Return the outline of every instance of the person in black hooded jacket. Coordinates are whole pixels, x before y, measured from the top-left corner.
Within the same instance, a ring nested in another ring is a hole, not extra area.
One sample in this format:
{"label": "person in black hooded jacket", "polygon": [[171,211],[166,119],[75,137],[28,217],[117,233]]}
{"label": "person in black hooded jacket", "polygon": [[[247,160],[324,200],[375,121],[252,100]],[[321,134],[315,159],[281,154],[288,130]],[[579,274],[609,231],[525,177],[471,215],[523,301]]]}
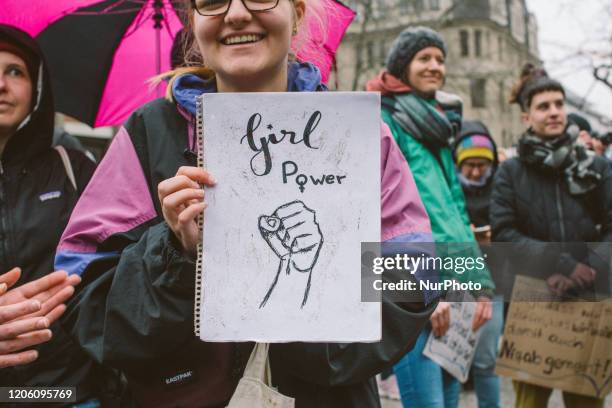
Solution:
{"label": "person in black hooded jacket", "polygon": [[[21,283],[33,281],[52,273],[56,246],[79,196],[85,188],[95,169],[95,164],[80,152],[66,149],[61,153],[52,147],[55,114],[49,75],[43,55],[37,44],[27,33],[8,25],[0,25],[0,54],[5,60],[5,78],[0,81],[0,271],[7,271],[16,266],[22,269]],[[6,368],[0,370],[0,385],[5,386],[76,386],[77,403],[100,397],[98,390],[103,380],[99,368],[56,322],[50,327],[53,339],[37,348],[38,359],[30,364]],[[74,176],[74,184],[70,175],[70,167]]]}
{"label": "person in black hooded jacket", "polygon": [[[503,286],[500,266],[501,257],[496,254],[495,248],[489,245],[491,241],[489,206],[494,176],[499,164],[496,144],[487,128],[481,121],[463,121],[460,135],[456,140],[453,146],[453,153],[457,167],[457,177],[464,193],[466,201],[466,205],[472,229],[478,242],[482,245],[481,249],[487,258],[487,265],[498,291]],[[471,370],[474,381],[474,385],[479,407],[495,408],[501,406],[501,382],[495,371],[499,340],[503,329],[503,296],[496,290],[496,294],[492,301],[492,318],[482,327]]]}
{"label": "person in black hooded jacket", "polygon": [[499,164],[497,154],[497,147],[486,126],[478,121],[463,121],[460,135],[455,142],[453,150],[458,169],[458,178],[466,198],[466,205],[470,221],[476,231],[477,238],[485,232],[486,227],[490,227],[489,206],[493,178]]}
{"label": "person in black hooded jacket", "polygon": [[[559,295],[567,295],[573,292],[587,290],[605,291],[609,287],[607,261],[590,249],[589,242],[608,242],[612,240],[612,180],[609,166],[605,159],[586,154],[583,147],[576,143],[577,128],[568,125],[565,104],[565,92],[560,83],[548,77],[544,70],[526,64],[519,83],[514,89],[512,101],[521,105],[523,119],[528,129],[519,142],[518,157],[507,160],[500,167],[495,177],[490,207],[493,241],[513,242],[514,260],[511,269],[545,280],[551,290]],[[533,407],[546,406],[551,389],[515,381],[517,407]],[[566,407],[603,407],[603,400],[564,392]]]}

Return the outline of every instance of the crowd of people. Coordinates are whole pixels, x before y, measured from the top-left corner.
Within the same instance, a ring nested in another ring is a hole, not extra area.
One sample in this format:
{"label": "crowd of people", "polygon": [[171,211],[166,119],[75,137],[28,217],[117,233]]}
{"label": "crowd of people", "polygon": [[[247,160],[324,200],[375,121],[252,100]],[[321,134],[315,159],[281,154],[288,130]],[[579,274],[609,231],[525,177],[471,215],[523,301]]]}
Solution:
{"label": "crowd of people", "polygon": [[[519,104],[526,130],[520,139],[513,158],[499,150],[484,123],[466,120],[453,128],[461,119],[452,97],[440,91],[444,83],[446,46],[439,34],[427,28],[417,27],[404,30],[393,45],[386,61],[386,69],[368,84],[367,89],[382,92],[383,120],[388,124],[412,171],[429,216],[435,242],[512,242],[517,255],[528,261],[543,258],[543,242],[609,242],[612,216],[610,165],[604,155],[606,149],[601,137],[593,137],[589,122],[579,114],[567,115],[564,88],[542,69],[526,63],[509,102]],[[441,301],[415,346],[393,369],[396,378],[385,376],[382,386],[393,393],[393,385],[388,381],[397,381],[403,407],[457,407],[461,388],[459,382],[422,353],[431,329],[435,335],[443,335],[449,327],[448,305]],[[502,267],[490,264],[488,276],[466,274],[470,280],[480,281],[484,290],[474,294],[479,304],[472,329],[477,330],[484,323],[472,366],[473,382],[479,407],[501,407],[500,378],[494,373],[499,342],[503,329],[504,299],[495,286],[502,286]],[[539,271],[538,278],[545,279],[551,291],[559,295],[594,286],[610,289],[608,267],[598,268],[576,254],[560,253],[560,257]],[[546,407],[551,389],[515,380],[516,407]],[[567,407],[603,407],[603,399],[564,392],[563,397]]]}
{"label": "crowd of people", "polygon": [[[0,25],[0,270],[9,271],[0,276],[0,385],[5,386],[76,386],[76,407],[226,407],[254,346],[249,343],[204,343],[194,336],[195,265],[199,238],[198,217],[207,210],[205,190],[223,182],[223,174],[213,174],[196,165],[198,144],[195,135],[196,98],[206,92],[327,92],[316,65],[296,59],[295,39],[307,13],[323,13],[315,0],[256,0],[206,2],[189,1],[185,61],[163,77],[169,82],[167,96],[140,107],[119,130],[99,166],[78,150],[53,145],[54,111],[49,74],[43,54],[33,38],[14,27]],[[612,189],[604,137],[594,135],[584,117],[567,115],[564,88],[541,69],[528,64],[520,75],[511,102],[519,105],[526,130],[517,147],[515,157],[504,157],[485,124],[462,118],[462,102],[457,96],[442,91],[446,77],[447,45],[438,33],[424,26],[405,29],[391,47],[384,71],[367,83],[368,90],[381,92],[381,237],[390,242],[472,243],[467,252],[480,255],[479,243],[512,242],[526,257],[538,257],[538,242],[600,242],[612,240]],[[296,407],[379,407],[380,402],[375,375],[392,369],[405,407],[457,407],[462,385],[422,352],[429,335],[443,336],[450,327],[450,307],[443,294],[426,292],[420,302],[382,301],[382,341],[375,343],[288,343],[269,346],[274,385],[281,393],[295,398]],[[447,277],[480,283],[472,329],[481,333],[472,368],[479,407],[500,407],[500,380],[494,372],[498,344],[502,333],[504,299],[496,288],[498,268],[490,267]],[[596,267],[568,253],[543,278],[553,292],[561,294],[610,278]],[[552,390],[516,381],[516,407],[544,407]],[[565,392],[567,407],[603,407],[603,400]]]}

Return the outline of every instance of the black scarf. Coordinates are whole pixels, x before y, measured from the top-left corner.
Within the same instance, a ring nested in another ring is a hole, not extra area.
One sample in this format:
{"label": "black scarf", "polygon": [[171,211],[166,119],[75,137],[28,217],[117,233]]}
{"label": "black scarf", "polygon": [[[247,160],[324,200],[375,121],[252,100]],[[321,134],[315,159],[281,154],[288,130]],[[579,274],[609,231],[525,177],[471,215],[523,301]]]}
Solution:
{"label": "black scarf", "polygon": [[441,108],[441,111],[413,92],[402,94],[397,94],[390,97],[382,97],[382,105],[392,113],[393,118],[402,128],[407,133],[430,149],[437,150],[443,147],[448,147],[452,144],[453,138],[461,130],[462,108],[460,102],[446,104],[436,101]]}
{"label": "black scarf", "polygon": [[592,165],[594,161],[594,156],[588,154],[583,146],[576,144],[578,133],[578,127],[572,126],[567,129],[565,134],[552,140],[544,140],[536,136],[530,131],[526,132],[519,142],[518,151],[521,160],[553,174],[563,174],[571,195],[580,195],[588,193],[597,187],[603,175],[592,169]]}

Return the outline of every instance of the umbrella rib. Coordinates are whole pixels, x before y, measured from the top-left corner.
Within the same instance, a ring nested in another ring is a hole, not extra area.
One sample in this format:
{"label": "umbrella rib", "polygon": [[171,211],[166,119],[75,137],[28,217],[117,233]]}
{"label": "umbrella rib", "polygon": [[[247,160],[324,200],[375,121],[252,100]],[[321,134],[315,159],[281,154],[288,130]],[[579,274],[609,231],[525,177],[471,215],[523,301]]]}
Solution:
{"label": "umbrella rib", "polygon": [[[97,15],[104,14],[111,15],[132,13],[141,9],[144,4],[146,4],[147,0],[119,0],[114,3],[108,6],[104,9],[99,11],[77,11],[69,14],[74,15]],[[130,4],[131,3],[139,6],[133,8],[120,10],[119,11],[113,10],[126,3]]]}
{"label": "umbrella rib", "polygon": [[126,0],[119,0],[116,2],[111,4],[101,11],[104,13],[111,12],[113,9],[118,7],[127,2]]}
{"label": "umbrella rib", "polygon": [[110,5],[103,10],[102,9],[102,13],[110,12],[114,9],[126,3],[133,3],[140,4],[140,9],[142,5],[146,3],[142,0],[118,0],[118,1]]}
{"label": "umbrella rib", "polygon": [[168,34],[170,38],[174,39],[174,35],[173,37],[170,27],[169,22],[168,9],[167,11],[165,6],[164,6],[161,11],[163,16],[162,25],[163,26],[164,26],[166,31]]}
{"label": "umbrella rib", "polygon": [[152,12],[147,15],[143,12],[139,14],[138,20],[135,21],[132,26],[132,29],[124,34],[123,38],[127,38],[133,34],[143,25],[150,19],[153,14]]}
{"label": "umbrella rib", "polygon": [[131,9],[127,9],[119,11],[110,11],[99,12],[101,11],[93,12],[76,12],[70,13],[67,15],[78,16],[85,16],[106,15],[114,15],[129,14],[134,12],[140,10],[140,8],[135,8]]}

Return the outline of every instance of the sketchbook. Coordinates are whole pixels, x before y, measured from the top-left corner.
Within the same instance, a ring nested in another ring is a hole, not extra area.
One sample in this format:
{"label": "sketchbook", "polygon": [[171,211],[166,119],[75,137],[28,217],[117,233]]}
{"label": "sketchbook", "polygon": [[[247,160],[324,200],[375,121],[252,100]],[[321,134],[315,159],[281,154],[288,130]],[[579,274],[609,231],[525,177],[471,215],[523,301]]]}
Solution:
{"label": "sketchbook", "polygon": [[217,185],[205,191],[206,208],[202,221],[202,243],[199,250],[196,278],[195,327],[197,335],[204,341],[313,342],[371,342],[381,340],[381,304],[361,302],[361,242],[380,242],[380,96],[376,93],[319,93],[251,93],[205,94],[198,101],[198,120],[199,164],[215,175]]}

